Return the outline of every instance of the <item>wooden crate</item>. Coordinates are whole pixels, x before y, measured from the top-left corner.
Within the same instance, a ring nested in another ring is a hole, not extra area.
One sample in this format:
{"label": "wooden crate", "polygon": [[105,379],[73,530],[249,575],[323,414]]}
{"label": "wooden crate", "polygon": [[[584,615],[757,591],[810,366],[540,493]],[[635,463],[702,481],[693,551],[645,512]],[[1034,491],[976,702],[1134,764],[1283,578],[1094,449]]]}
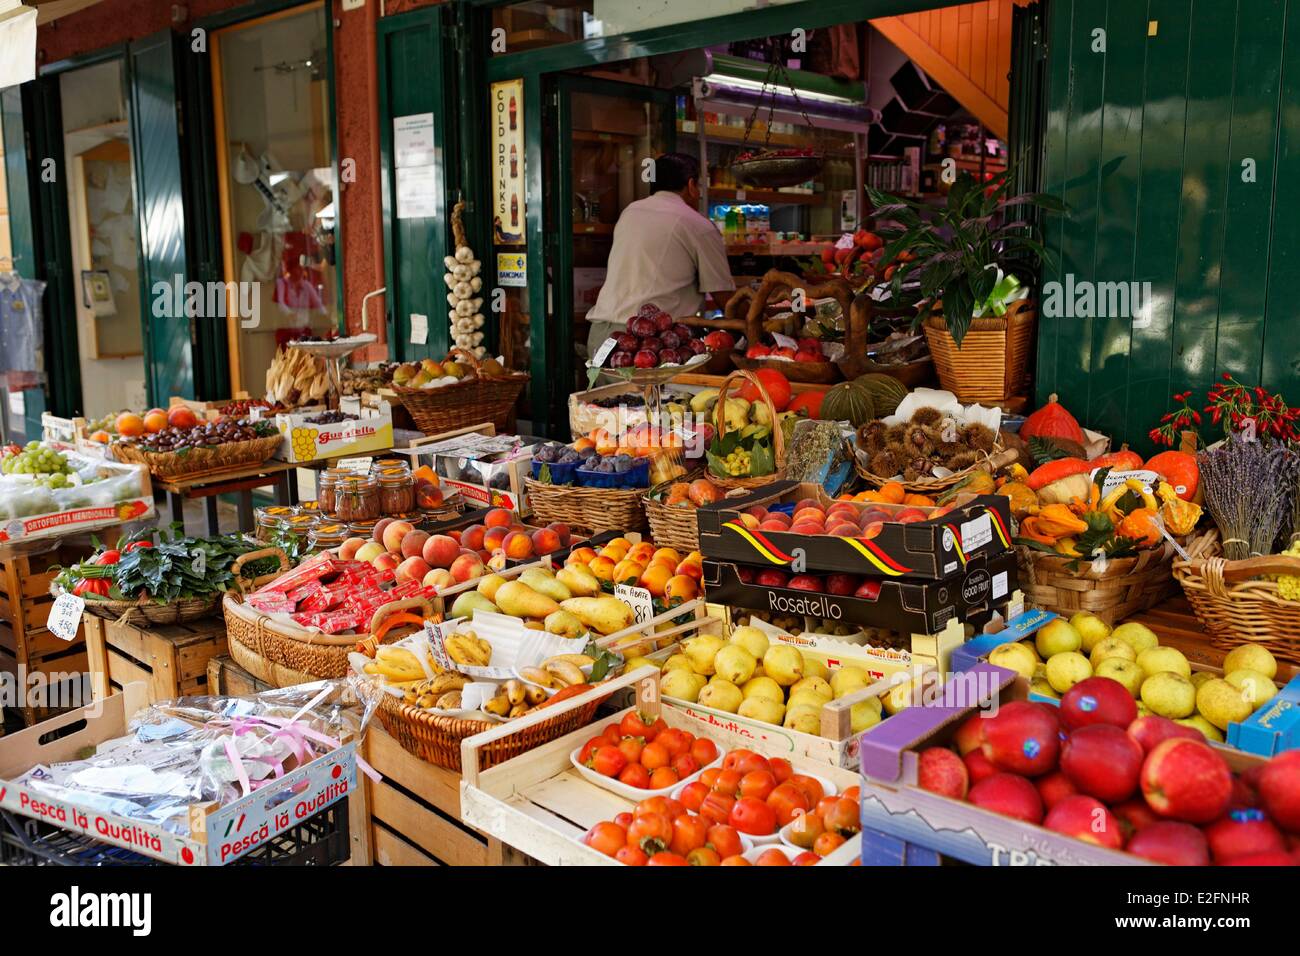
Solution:
{"label": "wooden crate", "polygon": [[85,613],[83,622],[96,699],[108,695],[133,681],[143,681],[148,685],[150,702],[155,702],[208,692],[208,661],[228,651],[226,631],[223,617],[217,616],[180,624],[159,625],[146,629],[134,625],[118,623]]}
{"label": "wooden crate", "polygon": [[223,655],[209,659],[207,663],[207,694],[217,696],[251,696],[272,689],[271,685],[259,679],[235,663],[232,658]]}

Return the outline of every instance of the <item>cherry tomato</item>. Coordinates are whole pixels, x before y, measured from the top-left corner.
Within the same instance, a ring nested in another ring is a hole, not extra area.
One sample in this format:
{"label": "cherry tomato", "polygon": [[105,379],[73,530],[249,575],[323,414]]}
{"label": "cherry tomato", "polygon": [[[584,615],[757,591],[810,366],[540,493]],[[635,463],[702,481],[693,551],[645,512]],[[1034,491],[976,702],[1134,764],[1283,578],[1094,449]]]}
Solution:
{"label": "cherry tomato", "polygon": [[700,782],[704,783],[709,789],[714,789],[716,785],[717,780],[723,771],[720,767],[711,767],[703,771],[700,778]]}
{"label": "cherry tomato", "polygon": [[674,836],[668,848],[673,852],[685,856],[695,849],[705,845],[710,823],[705,818],[692,814],[684,814],[673,820]]}
{"label": "cherry tomato", "polygon": [[615,853],[614,858],[620,862],[630,866],[646,866],[649,858],[645,852],[636,847],[628,846],[623,846]]}
{"label": "cherry tomato", "polygon": [[627,844],[627,832],[623,827],[611,822],[601,822],[589,829],[582,839],[585,844],[608,856],[613,857],[621,847]]}
{"label": "cherry tomato", "polygon": [[706,738],[697,738],[691,746],[690,754],[702,766],[706,766],[717,759],[717,748],[713,741]]}
{"label": "cherry tomato", "polygon": [[717,777],[713,785],[713,789],[734,796],[739,794],[740,785],[743,775],[737,770],[728,770],[724,769]]}
{"label": "cherry tomato", "polygon": [[613,746],[618,746],[622,739],[622,734],[620,733],[618,724],[611,724],[606,726],[602,732],[602,735],[605,739],[607,743]]}
{"label": "cherry tomato", "polygon": [[676,785],[680,779],[677,773],[670,767],[661,767],[653,772],[650,776],[650,788],[658,790],[670,788]]}
{"label": "cherry tomato", "polygon": [[700,763],[689,753],[684,753],[675,757],[672,762],[672,768],[677,774],[680,780],[700,771]]}
{"label": "cherry tomato", "polygon": [[856,833],[861,829],[859,804],[853,800],[845,797],[840,797],[823,815],[823,822],[827,831],[842,834],[847,836]]}
{"label": "cherry tomato", "polygon": [[733,856],[737,856],[744,852],[741,839],[737,830],[728,824],[715,824],[708,829],[706,840],[707,845],[712,846],[724,859]]}
{"label": "cherry tomato", "polygon": [[694,739],[692,735],[678,728],[668,728],[658,735],[655,742],[665,747],[670,755],[674,757],[689,750]]}
{"label": "cherry tomato", "polygon": [[857,784],[848,788],[839,796],[850,799],[855,803],[860,803],[860,788]]}
{"label": "cherry tomato", "polygon": [[733,805],[728,823],[742,833],[764,836],[772,834],[777,828],[777,815],[775,810],[763,801],[753,797],[742,797]]}
{"label": "cherry tomato", "polygon": [[617,745],[629,763],[639,763],[644,746],[643,741],[638,737],[624,737],[622,741]]}
{"label": "cherry tomato", "polygon": [[697,780],[684,787],[681,796],[681,801],[688,811],[699,812],[700,807],[710,791],[701,781]]}
{"label": "cherry tomato", "polygon": [[810,851],[804,851],[794,858],[793,865],[798,866],[804,866],[815,865],[821,861],[821,857],[815,853]]}
{"label": "cherry tomato", "polygon": [[734,796],[715,790],[710,792],[701,805],[700,814],[718,824],[728,824],[730,820],[730,814],[735,802]]}
{"label": "cherry tomato", "polygon": [[846,842],[845,837],[838,833],[828,830],[814,842],[813,852],[820,857],[825,857],[829,855]]}
{"label": "cherry tomato", "polygon": [[788,782],[796,786],[804,792],[808,798],[809,807],[814,806],[825,796],[825,790],[821,783],[814,778],[803,774],[794,774]]}
{"label": "cherry tomato", "polygon": [[604,736],[593,737],[586,742],[579,754],[579,762],[585,766],[590,767],[592,758],[596,750],[608,743]]}
{"label": "cherry tomato", "polygon": [[741,855],[735,855],[723,859],[721,865],[724,866],[751,866],[752,864]]}
{"label": "cherry tomato", "polygon": [[766,803],[775,811],[779,826],[783,826],[789,823],[798,813],[807,812],[810,807],[806,794],[794,784],[787,782],[777,786],[768,797]]}
{"label": "cherry tomato", "polygon": [[755,865],[760,866],[788,866],[792,865],[790,860],[784,852],[774,847],[763,852],[758,858]]}
{"label": "cherry tomato", "polygon": [[601,774],[610,777],[617,777],[627,764],[627,760],[623,753],[615,746],[606,744],[597,749],[592,759],[592,769]]}
{"label": "cherry tomato", "polygon": [[761,770],[756,770],[745,774],[741,779],[739,786],[739,792],[742,797],[752,797],[765,801],[778,784],[772,772]]}
{"label": "cherry tomato", "polygon": [[769,760],[769,767],[778,784],[786,781],[793,775],[794,771],[792,766],[789,760],[782,758],[773,758]]}
{"label": "cherry tomato", "polygon": [[651,856],[647,866],[688,866],[690,865],[685,858],[677,854],[669,852],[659,852]]}
{"label": "cherry tomato", "polygon": [[693,866],[717,866],[721,864],[721,858],[715,849],[706,846],[693,849],[687,856],[688,863]]}
{"label": "cherry tomato", "polygon": [[646,769],[652,771],[668,766],[671,761],[671,755],[660,739],[646,745],[641,752],[641,762]]}
{"label": "cherry tomato", "polygon": [[651,775],[640,763],[628,763],[618,775],[617,779],[626,785],[641,789],[651,789]]}
{"label": "cherry tomato", "polygon": [[646,813],[636,816],[631,827],[627,831],[626,844],[640,848],[651,856],[667,848],[671,842],[673,834],[673,825],[668,817],[659,813]]}
{"label": "cherry tomato", "polygon": [[624,812],[615,816],[613,822],[622,827],[626,830],[630,826],[634,819],[633,813],[628,812]]}
{"label": "cherry tomato", "polygon": [[619,726],[622,737],[642,737],[648,742],[652,736],[651,732],[652,722],[648,722],[635,710],[626,714],[622,719]]}

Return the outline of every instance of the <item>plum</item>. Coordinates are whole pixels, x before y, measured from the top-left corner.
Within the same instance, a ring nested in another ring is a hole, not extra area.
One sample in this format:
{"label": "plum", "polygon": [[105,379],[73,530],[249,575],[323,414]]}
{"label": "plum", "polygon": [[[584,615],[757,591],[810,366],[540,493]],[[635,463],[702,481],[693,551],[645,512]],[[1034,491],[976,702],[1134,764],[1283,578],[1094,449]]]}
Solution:
{"label": "plum", "polygon": [[635,367],[645,369],[657,367],[659,363],[659,357],[657,353],[648,349],[641,349],[634,355],[633,359]]}
{"label": "plum", "polygon": [[678,322],[671,327],[672,331],[676,333],[683,342],[685,342],[693,337],[693,333],[690,327],[682,323]]}
{"label": "plum", "polygon": [[616,335],[616,349],[621,351],[634,352],[638,347],[638,338],[627,331]]}
{"label": "plum", "polygon": [[633,367],[634,363],[634,357],[632,351],[616,351],[611,354],[607,363],[608,367],[613,368],[624,368]]}
{"label": "plum", "polygon": [[656,336],[650,336],[639,339],[637,348],[656,352],[660,351],[664,346],[661,340]]}
{"label": "plum", "polygon": [[682,339],[671,328],[661,333],[659,338],[664,348],[678,349],[682,343]]}
{"label": "plum", "polygon": [[669,313],[660,311],[654,316],[653,320],[658,331],[662,332],[666,331],[672,327],[675,322]]}
{"label": "plum", "polygon": [[707,350],[707,347],[703,340],[691,338],[687,343],[690,350],[694,355],[704,354]]}
{"label": "plum", "polygon": [[646,317],[637,317],[630,320],[628,327],[628,332],[640,338],[650,337],[657,334],[658,329],[653,319]]}

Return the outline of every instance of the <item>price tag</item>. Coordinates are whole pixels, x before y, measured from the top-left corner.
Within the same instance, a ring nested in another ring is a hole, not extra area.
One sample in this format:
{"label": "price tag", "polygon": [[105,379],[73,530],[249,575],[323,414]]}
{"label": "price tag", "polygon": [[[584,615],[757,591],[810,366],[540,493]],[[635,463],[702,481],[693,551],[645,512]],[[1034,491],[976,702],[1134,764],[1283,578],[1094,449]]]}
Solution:
{"label": "price tag", "polygon": [[737,188],[736,193],[735,202],[744,202],[746,199],[746,190],[742,188]]}
{"label": "price tag", "polygon": [[779,333],[772,333],[772,336],[778,347],[787,348],[791,348],[798,351],[799,347],[797,341],[789,337]]}
{"label": "price tag", "polygon": [[[1159,475],[1153,471],[1141,469],[1124,471],[1111,470],[1106,476],[1100,493],[1103,498],[1110,492],[1121,486],[1130,478],[1135,478],[1142,482],[1148,492],[1152,491],[1159,481]],[[1095,477],[1097,469],[1094,469],[1089,477]]]}
{"label": "price tag", "polygon": [[854,239],[852,233],[844,233],[835,244],[835,248],[841,250],[846,249],[850,249],[854,247]]}
{"label": "price tag", "polygon": [[590,364],[594,367],[602,367],[605,361],[614,349],[617,343],[615,338],[611,336],[604,341],[591,360]]}
{"label": "price tag", "polygon": [[81,597],[65,592],[57,598],[52,607],[46,625],[47,629],[56,636],[65,641],[73,641],[81,624],[85,602]]}
{"label": "price tag", "polygon": [[420,345],[427,344],[428,339],[429,325],[428,315],[413,313],[410,314],[411,344]]}
{"label": "price tag", "polygon": [[336,463],[336,467],[360,475],[368,475],[372,466],[373,461],[373,457],[357,457],[341,459]]}
{"label": "price tag", "polygon": [[426,630],[434,662],[444,671],[457,671],[458,667],[450,658],[445,648],[445,640],[446,632],[455,629],[455,624],[426,622]]}
{"label": "price tag", "polygon": [[636,625],[644,624],[655,616],[652,597],[648,589],[618,583],[615,587],[615,596],[629,605],[633,611]]}

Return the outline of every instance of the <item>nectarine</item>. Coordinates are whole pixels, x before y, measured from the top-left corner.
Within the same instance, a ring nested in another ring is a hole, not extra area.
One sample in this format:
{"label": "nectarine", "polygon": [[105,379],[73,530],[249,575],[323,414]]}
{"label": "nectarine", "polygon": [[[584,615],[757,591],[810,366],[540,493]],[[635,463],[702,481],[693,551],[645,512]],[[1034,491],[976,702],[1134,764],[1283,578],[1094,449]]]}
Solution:
{"label": "nectarine", "polygon": [[484,525],[488,527],[509,527],[515,520],[514,513],[508,509],[494,508],[487,512],[483,521]]}
{"label": "nectarine", "polygon": [[468,526],[461,531],[460,542],[462,546],[476,550],[481,549],[484,545],[484,537],[487,529],[484,525],[478,524],[474,524]]}
{"label": "nectarine", "polygon": [[477,555],[461,555],[455,559],[451,565],[449,573],[452,579],[457,583],[462,583],[480,577],[484,572],[484,566]]}
{"label": "nectarine", "polygon": [[388,526],[393,523],[394,519],[390,517],[386,517],[378,520],[372,532],[372,537],[374,541],[382,543],[383,539],[383,535]]}
{"label": "nectarine", "polygon": [[502,547],[510,559],[525,559],[534,555],[531,537],[526,531],[512,531],[503,539]]}
{"label": "nectarine", "polygon": [[561,544],[561,547],[568,547],[571,542],[571,530],[567,524],[560,522],[555,522],[548,525],[547,529],[554,532],[557,536]]}
{"label": "nectarine", "polygon": [[511,533],[508,527],[499,525],[495,525],[488,528],[484,535],[482,544],[483,548],[490,551],[494,551],[500,548],[507,535]]}
{"label": "nectarine", "polygon": [[199,423],[197,417],[192,409],[185,405],[175,405],[170,408],[166,415],[166,421],[168,426],[184,429],[190,429]]}
{"label": "nectarine", "polygon": [[406,558],[398,566],[395,573],[395,578],[399,583],[406,580],[410,580],[418,583],[432,570],[422,557],[415,556]]}
{"label": "nectarine", "polygon": [[341,560],[349,561],[354,560],[359,560],[358,553],[363,546],[367,544],[367,539],[360,537],[348,537],[339,547],[339,556]]}
{"label": "nectarine", "polygon": [[145,431],[145,425],[142,417],[131,412],[123,412],[116,418],[114,428],[118,435],[125,438],[140,437]]}
{"label": "nectarine", "polygon": [[400,546],[401,552],[405,558],[413,557],[422,555],[424,545],[431,538],[426,532],[416,529],[403,536]]}
{"label": "nectarine", "polygon": [[449,536],[443,535],[432,535],[423,543],[422,556],[432,568],[450,568],[452,563],[459,555],[461,550],[457,542]]}
{"label": "nectarine", "polygon": [[448,587],[456,583],[450,572],[446,569],[441,568],[437,568],[430,571],[424,578],[421,583],[423,587],[438,589]]}
{"label": "nectarine", "polygon": [[598,556],[595,550],[590,547],[583,546],[573,550],[565,560],[565,565],[580,564],[587,564]]}
{"label": "nectarine", "polygon": [[531,536],[534,553],[538,555],[548,555],[560,550],[563,546],[560,536],[553,530],[549,528],[535,530]]}

